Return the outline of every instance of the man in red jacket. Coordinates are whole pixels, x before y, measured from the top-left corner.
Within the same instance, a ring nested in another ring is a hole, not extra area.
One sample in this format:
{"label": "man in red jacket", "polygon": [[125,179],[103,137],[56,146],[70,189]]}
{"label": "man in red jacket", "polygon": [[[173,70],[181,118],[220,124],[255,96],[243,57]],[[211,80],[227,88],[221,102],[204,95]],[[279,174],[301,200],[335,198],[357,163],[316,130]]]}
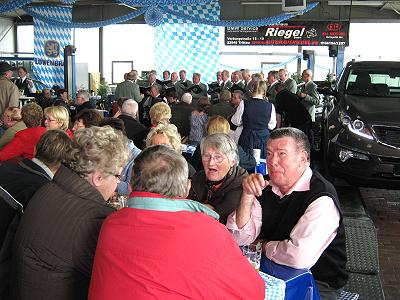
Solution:
{"label": "man in red jacket", "polygon": [[218,214],[199,203],[185,199],[190,188],[187,163],[182,156],[166,146],[158,145],[146,149],[136,158],[132,178],[134,189],[127,207],[109,216],[103,224],[97,246],[88,299],[104,300],[109,299],[264,299],[264,283],[259,275],[243,256],[226,228],[218,222]]}

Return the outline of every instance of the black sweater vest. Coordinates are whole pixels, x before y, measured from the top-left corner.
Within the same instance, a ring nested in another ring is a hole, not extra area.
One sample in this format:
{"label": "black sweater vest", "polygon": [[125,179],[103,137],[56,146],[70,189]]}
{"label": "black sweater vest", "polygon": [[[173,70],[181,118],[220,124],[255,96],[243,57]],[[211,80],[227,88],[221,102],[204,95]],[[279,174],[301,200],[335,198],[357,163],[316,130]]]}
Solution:
{"label": "black sweater vest", "polygon": [[302,192],[294,192],[280,199],[277,195],[272,192],[271,187],[267,188],[259,200],[262,208],[262,225],[261,232],[259,237],[271,241],[277,241],[290,239],[290,233],[311,203],[321,196],[328,196],[332,198],[340,214],[340,219],[338,231],[336,236],[328,247],[324,251],[316,263],[311,269],[314,279],[327,283],[332,287],[337,289],[342,287],[346,284],[348,277],[345,267],[347,260],[346,254],[345,235],[342,213],[340,207],[337,194],[332,184],[325,179],[317,172],[313,170],[313,175],[310,182],[310,190]]}

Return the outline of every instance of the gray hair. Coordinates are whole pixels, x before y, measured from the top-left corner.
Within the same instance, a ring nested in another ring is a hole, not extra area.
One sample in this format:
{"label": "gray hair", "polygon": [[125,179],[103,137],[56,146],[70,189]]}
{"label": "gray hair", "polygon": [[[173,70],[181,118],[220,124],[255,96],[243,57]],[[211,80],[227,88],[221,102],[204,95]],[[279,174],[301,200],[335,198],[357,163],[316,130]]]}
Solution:
{"label": "gray hair", "polygon": [[183,197],[186,195],[186,191],[188,175],[188,165],[184,157],[169,147],[162,145],[155,145],[143,150],[135,160],[132,173],[132,183],[134,191],[142,191],[156,193],[166,196],[175,197]]}
{"label": "gray hair", "polygon": [[129,100],[124,101],[121,108],[121,113],[125,115],[131,116],[131,117],[135,118],[138,110],[138,104],[135,100],[131,99],[127,99]]}
{"label": "gray hair", "polygon": [[187,103],[187,104],[191,104],[192,102],[192,95],[189,93],[184,93],[181,97],[181,101]]}
{"label": "gray hair", "polygon": [[237,166],[239,162],[239,159],[237,146],[233,139],[227,134],[221,133],[216,133],[207,136],[203,138],[200,144],[201,154],[203,155],[206,148],[211,147],[215,149],[221,153],[227,156],[229,160]]}
{"label": "gray hair", "polygon": [[283,127],[285,128],[280,128],[275,130],[270,133],[269,139],[271,140],[283,138],[288,137],[293,139],[296,145],[296,150],[299,151],[305,151],[307,154],[307,159],[309,162],[310,158],[310,154],[311,152],[309,140],[306,134],[302,131],[296,128],[290,127]]}
{"label": "gray hair", "polygon": [[89,101],[90,97],[89,94],[89,92],[85,90],[81,90],[77,92],[76,97],[81,97],[85,99],[85,101]]}
{"label": "gray hair", "polygon": [[128,140],[121,131],[115,130],[109,126],[100,127],[92,126],[93,127],[81,129],[75,132],[73,142],[70,160],[68,163],[71,169],[77,173],[82,177],[84,177],[96,171],[102,171],[111,174],[116,174],[120,172],[121,168],[126,165],[130,156],[130,151],[128,147]]}

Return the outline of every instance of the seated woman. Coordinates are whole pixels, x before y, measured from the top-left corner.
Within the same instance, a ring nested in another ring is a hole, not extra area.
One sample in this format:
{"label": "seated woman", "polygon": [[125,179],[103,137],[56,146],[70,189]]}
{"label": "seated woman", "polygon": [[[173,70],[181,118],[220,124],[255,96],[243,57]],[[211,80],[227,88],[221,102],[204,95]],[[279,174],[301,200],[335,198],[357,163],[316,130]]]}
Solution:
{"label": "seated woman", "polygon": [[[208,136],[215,133],[222,133],[229,134],[230,130],[230,125],[228,120],[221,116],[217,115],[209,118],[208,122],[206,124],[206,130]],[[240,166],[248,171],[253,172],[256,165],[255,159],[252,154],[246,153],[240,145],[238,145],[239,165]],[[195,151],[192,156],[188,160],[194,167],[197,171],[205,169],[204,168],[202,163],[200,147],[197,147]]]}
{"label": "seated woman", "polygon": [[208,112],[211,105],[208,97],[200,97],[199,100],[197,109],[192,112],[190,119],[190,126],[189,143],[198,145],[203,137],[206,135],[205,130],[205,125],[208,119]]}
{"label": "seated woman", "polygon": [[72,132],[68,129],[69,121],[69,113],[67,109],[63,106],[52,106],[44,109],[44,115],[45,117],[44,124],[47,130],[53,130],[57,129],[64,130],[72,139]]}
{"label": "seated woman", "polygon": [[25,124],[22,120],[21,110],[19,108],[15,107],[9,107],[4,111],[2,120],[3,124],[3,125],[6,129],[2,135],[0,139],[0,149],[2,148],[9,143],[18,131],[22,130],[27,128]]}
{"label": "seated woman", "polygon": [[88,128],[92,126],[98,126],[99,123],[102,119],[103,118],[100,114],[96,109],[82,109],[74,118],[74,124],[72,130],[73,134],[74,133],[79,129]]}
{"label": "seated woman", "polygon": [[4,161],[12,158],[20,156],[31,159],[34,153],[34,148],[37,143],[44,132],[46,132],[46,128],[42,127],[41,124],[43,117],[43,111],[41,107],[36,103],[32,102],[25,105],[22,108],[21,115],[22,113],[22,119],[25,124],[27,128],[22,130],[18,131],[10,142],[4,147],[0,151],[0,161]]}
{"label": "seated woman", "polygon": [[[182,150],[181,138],[175,125],[171,124],[161,124],[156,127],[152,128],[147,136],[146,141],[146,147],[157,145],[168,145],[172,147],[175,151],[181,154]],[[188,163],[189,173],[189,178],[192,178],[196,171],[190,163]]]}
{"label": "seated woman", "polygon": [[24,216],[19,225],[15,238],[16,246],[13,253],[13,275],[11,279],[11,299],[87,299],[88,290],[95,251],[99,232],[104,219],[116,210],[105,202],[112,196],[118,184],[123,166],[127,163],[130,154],[127,144],[127,140],[122,134],[107,126],[101,128],[93,126],[76,132],[73,139],[72,148],[66,160],[66,166],[61,165],[55,175],[51,184],[47,184],[37,191],[29,203],[29,208],[24,212]]}
{"label": "seated woman", "polygon": [[242,181],[248,174],[246,170],[238,166],[239,158],[236,144],[228,134],[217,133],[208,136],[202,140],[200,146],[202,159],[204,170],[197,172],[193,177],[189,198],[200,202],[217,212],[220,216],[219,220],[221,224],[226,224],[229,214],[233,212],[239,206],[242,190]]}
{"label": "seated woman", "polygon": [[171,109],[168,104],[167,104],[163,102],[159,102],[159,103],[154,104],[150,109],[149,113],[151,121],[151,125],[150,128],[153,128],[160,124],[169,124],[172,116],[171,111]]}
{"label": "seated woman", "polygon": [[[131,193],[131,180],[132,168],[134,164],[134,161],[141,152],[139,148],[138,149],[132,140],[128,139],[128,147],[131,153],[128,163],[124,167],[121,176],[120,182],[118,184],[117,191],[118,195],[127,196]],[[104,117],[99,123],[99,127],[109,126],[123,133],[126,138],[126,132],[124,122],[120,119],[113,117]]]}

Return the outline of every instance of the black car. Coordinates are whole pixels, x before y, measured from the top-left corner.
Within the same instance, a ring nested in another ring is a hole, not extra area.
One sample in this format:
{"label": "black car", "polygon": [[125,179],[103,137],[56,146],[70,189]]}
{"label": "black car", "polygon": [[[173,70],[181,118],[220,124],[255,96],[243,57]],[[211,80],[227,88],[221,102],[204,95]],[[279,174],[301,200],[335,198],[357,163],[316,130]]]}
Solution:
{"label": "black car", "polygon": [[341,177],[356,185],[400,189],[400,62],[374,61],[366,62],[348,62],[335,88],[320,88],[319,92],[326,95],[330,95],[331,100],[325,106],[323,114],[323,139],[322,148],[324,155],[325,168],[334,176]]}

